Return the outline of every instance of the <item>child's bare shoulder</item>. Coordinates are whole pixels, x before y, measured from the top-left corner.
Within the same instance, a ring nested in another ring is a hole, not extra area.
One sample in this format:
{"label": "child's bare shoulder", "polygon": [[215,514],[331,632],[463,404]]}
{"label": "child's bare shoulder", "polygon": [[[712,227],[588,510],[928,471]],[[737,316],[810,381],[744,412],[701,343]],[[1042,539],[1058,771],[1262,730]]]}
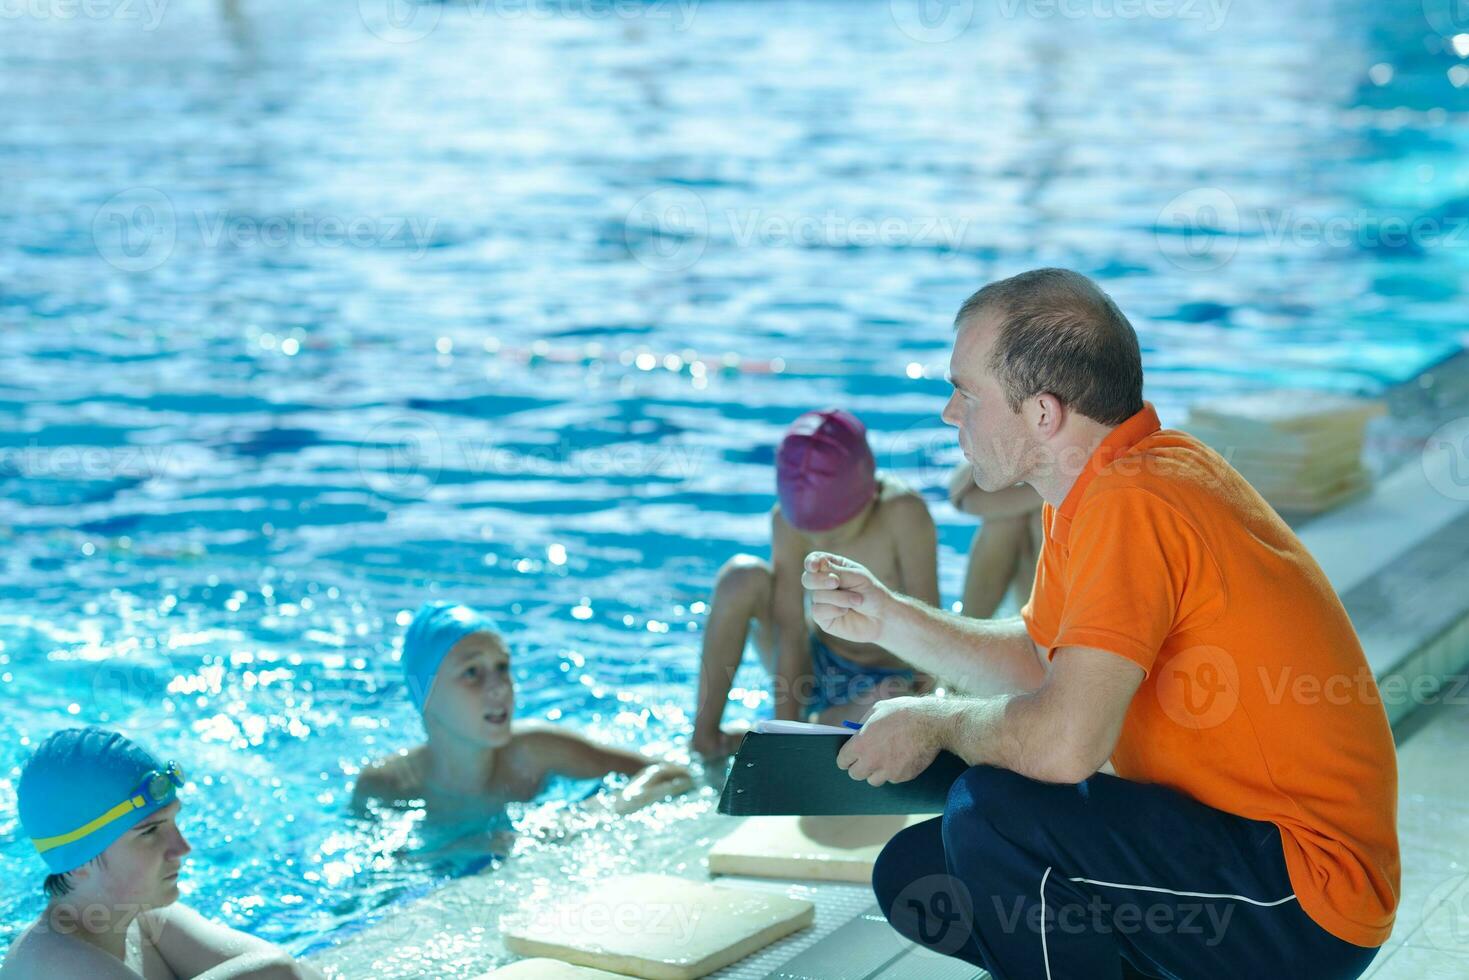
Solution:
{"label": "child's bare shoulder", "polygon": [[899,530],[926,522],[931,522],[931,516],[926,502],[918,492],[898,478],[884,474],[880,481],[878,516],[885,524]]}

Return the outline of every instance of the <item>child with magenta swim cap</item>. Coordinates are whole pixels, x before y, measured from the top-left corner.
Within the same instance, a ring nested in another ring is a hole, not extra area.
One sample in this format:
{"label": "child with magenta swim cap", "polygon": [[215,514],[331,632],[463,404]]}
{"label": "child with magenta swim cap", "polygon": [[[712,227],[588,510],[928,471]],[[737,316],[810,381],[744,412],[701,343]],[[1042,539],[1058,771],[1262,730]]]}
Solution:
{"label": "child with magenta swim cap", "polygon": [[848,411],[835,409],[804,413],[787,429],[776,459],[777,504],[771,510],[771,561],[740,553],[727,561],[718,574],[704,635],[693,750],[709,758],[732,753],[743,733],[722,729],[723,712],[753,624],[755,646],[774,683],[774,711],[777,719],[816,720],[830,724],[861,718],[875,701],[927,688],[928,681],[882,647],[840,640],[821,631],[807,615],[801,578],[805,557],[812,551],[830,552],[861,562],[888,586],[932,604],[938,603],[936,530],[923,498],[896,479],[878,472],[862,423]]}
{"label": "child with magenta swim cap", "polygon": [[421,715],[428,742],[365,767],[354,789],[353,807],[361,814],[373,800],[398,808],[423,806],[427,822],[476,833],[504,826],[505,804],[533,800],[553,774],[575,779],[599,778],[616,772],[634,777],[609,804],[616,812],[627,812],[692,786],[687,768],[649,759],[635,752],[599,744],[571,731],[539,721],[513,721],[515,698],[508,647],[493,621],[465,605],[443,601],[425,603],[417,612],[404,635],[402,659],[409,696]]}
{"label": "child with magenta swim cap", "polygon": [[49,901],[39,920],[23,932],[10,947],[0,974],[6,980],[85,978],[89,980],[146,980],[208,976],[209,980],[322,979],[317,970],[296,962],[274,945],[207,920],[179,902],[178,880],[190,848],[175,821],[181,807],[176,795],[186,779],[177,763],[163,763],[121,734],[93,727],[61,730],[43,741],[23,768],[16,791],[21,825],[50,871],[42,886]]}

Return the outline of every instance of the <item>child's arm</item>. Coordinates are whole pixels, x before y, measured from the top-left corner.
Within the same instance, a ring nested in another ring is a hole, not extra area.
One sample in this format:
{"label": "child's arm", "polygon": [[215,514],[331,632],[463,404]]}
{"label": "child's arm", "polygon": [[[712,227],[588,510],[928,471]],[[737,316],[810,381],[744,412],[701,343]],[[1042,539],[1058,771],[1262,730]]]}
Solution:
{"label": "child's arm", "polygon": [[140,922],[146,940],[152,943],[172,971],[179,976],[207,978],[213,980],[239,980],[272,978],[306,980],[323,978],[321,972],[294,960],[282,950],[270,943],[206,919],[188,907],[178,903],[145,913]]}
{"label": "child's arm", "polygon": [[[896,538],[898,565],[900,580],[899,591],[935,607],[940,605],[937,565],[937,534],[934,522],[924,500],[917,493],[896,498],[889,503],[894,520],[892,530]],[[933,678],[916,670],[915,682],[919,692],[926,693],[934,688]]]}
{"label": "child's arm", "polygon": [[805,557],[803,539],[776,510],[772,514],[772,603],[777,645],[777,673],[774,679],[774,717],[781,720],[804,720],[805,711],[803,693],[811,689],[812,667],[809,636],[805,615],[805,591],[801,581]]}
{"label": "child's arm", "polygon": [[599,778],[614,773],[632,776],[632,781],[618,793],[612,804],[613,811],[625,813],[667,796],[679,794],[692,787],[692,778],[686,767],[650,759],[636,752],[605,745],[564,729],[548,728],[537,732],[527,742],[527,747],[533,749],[537,766],[543,774],[555,773],[575,779]]}
{"label": "child's arm", "polygon": [[888,505],[893,516],[892,531],[896,539],[899,574],[901,581],[897,583],[898,591],[936,607],[939,603],[936,526],[923,499],[916,494],[906,494],[892,500]]}
{"label": "child's arm", "polygon": [[998,520],[990,517],[976,532],[971,547],[965,580],[962,611],[965,616],[973,618],[990,618],[1000,606],[1017,572],[1028,529],[1026,518]]}
{"label": "child's arm", "polygon": [[1040,509],[1043,502],[1037,492],[1028,485],[1019,484],[992,492],[984,491],[974,484],[972,465],[965,461],[959,465],[951,478],[949,490],[951,503],[961,512],[986,519],[1004,519],[1024,515]]}

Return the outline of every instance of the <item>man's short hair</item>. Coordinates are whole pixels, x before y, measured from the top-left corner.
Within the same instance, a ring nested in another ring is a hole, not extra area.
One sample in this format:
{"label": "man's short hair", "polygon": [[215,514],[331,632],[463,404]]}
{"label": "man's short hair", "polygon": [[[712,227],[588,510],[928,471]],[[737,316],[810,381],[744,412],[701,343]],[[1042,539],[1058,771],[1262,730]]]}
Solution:
{"label": "man's short hair", "polygon": [[1139,345],[1134,328],[1110,297],[1086,276],[1060,268],[1042,268],[990,283],[966,299],[955,318],[956,329],[981,311],[996,314],[1000,325],[987,367],[997,377],[1012,411],[1018,411],[1024,400],[1041,393],[1050,393],[1071,409],[1104,425],[1118,425],[1142,409],[1143,375]]}

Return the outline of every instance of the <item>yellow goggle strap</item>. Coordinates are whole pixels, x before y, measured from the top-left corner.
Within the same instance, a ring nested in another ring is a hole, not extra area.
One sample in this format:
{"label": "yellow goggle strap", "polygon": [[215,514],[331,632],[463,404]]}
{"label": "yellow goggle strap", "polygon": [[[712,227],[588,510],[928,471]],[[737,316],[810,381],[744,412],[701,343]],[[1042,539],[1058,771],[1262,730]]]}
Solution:
{"label": "yellow goggle strap", "polygon": [[33,838],[32,843],[40,853],[77,841],[89,835],[95,831],[135,810],[147,805],[147,799],[141,794],[132,797],[116,806],[101,816],[73,831],[64,834],[46,838]]}

